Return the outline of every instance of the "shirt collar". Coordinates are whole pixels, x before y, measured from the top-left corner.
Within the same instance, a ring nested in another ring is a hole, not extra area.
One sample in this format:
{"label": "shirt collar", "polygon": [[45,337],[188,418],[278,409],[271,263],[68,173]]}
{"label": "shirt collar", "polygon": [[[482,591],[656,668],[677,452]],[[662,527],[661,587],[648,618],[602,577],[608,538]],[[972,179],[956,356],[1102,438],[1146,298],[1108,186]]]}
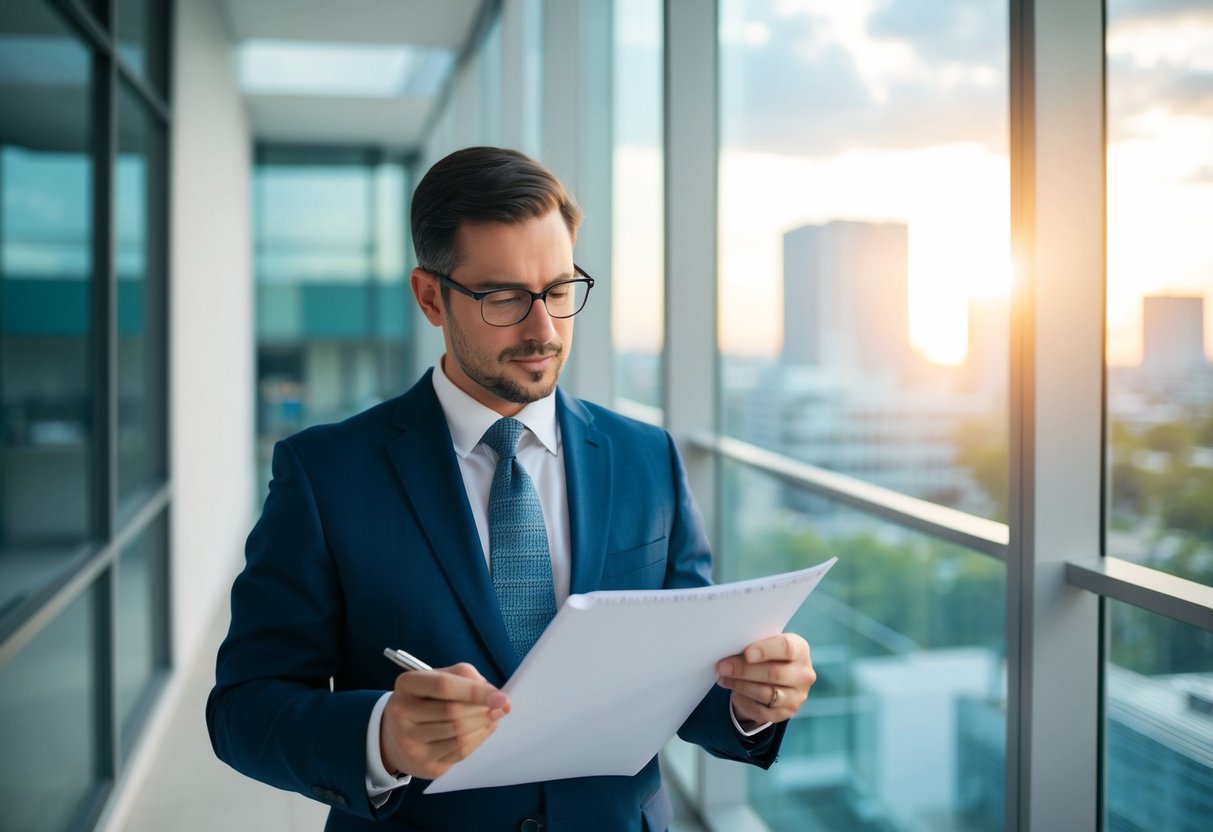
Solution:
{"label": "shirt collar", "polygon": [[[480,442],[486,431],[502,416],[496,412],[477,401],[455,385],[444,372],[445,355],[433,367],[432,383],[449,428],[454,449],[460,458],[466,458]],[[558,454],[559,434],[555,411],[555,392],[543,398],[525,405],[521,411],[513,416],[527,428],[549,453]]]}

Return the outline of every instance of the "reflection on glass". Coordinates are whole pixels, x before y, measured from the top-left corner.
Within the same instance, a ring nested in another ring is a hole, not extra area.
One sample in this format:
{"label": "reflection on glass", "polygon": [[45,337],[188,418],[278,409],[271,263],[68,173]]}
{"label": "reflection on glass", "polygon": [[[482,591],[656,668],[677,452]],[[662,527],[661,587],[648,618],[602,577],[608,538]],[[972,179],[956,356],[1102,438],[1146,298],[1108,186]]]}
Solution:
{"label": "reflection on glass", "polygon": [[661,389],[664,310],[664,230],[662,101],[663,67],[663,4],[655,0],[617,0],[614,6],[613,172],[612,327],[617,398],[656,408],[661,406]]}
{"label": "reflection on glass", "polygon": [[123,85],[119,97],[118,155],[115,176],[115,224],[118,324],[118,415],[117,428],[118,496],[120,514],[146,488],[164,476],[156,412],[162,392],[156,371],[162,354],[160,340],[154,336],[153,321],[156,291],[163,277],[157,273],[149,250],[149,200],[151,184],[148,179],[149,163],[158,136],[137,99]]}
{"label": "reflection on glass", "polygon": [[407,184],[402,163],[355,151],[312,152],[270,148],[260,150],[254,172],[257,303],[256,318],[258,398],[258,482],[263,489],[268,480],[268,461],[273,442],[310,424],[337,420],[403,391],[409,362],[407,321],[410,295],[404,272],[405,203]]}
{"label": "reflection on glass", "polygon": [[119,51],[130,67],[140,74],[144,74],[146,70],[148,28],[148,0],[117,0],[116,14],[118,25],[117,35]]}
{"label": "reflection on glass", "polygon": [[129,748],[137,726],[139,702],[159,666],[163,664],[164,622],[159,612],[166,589],[164,581],[164,563],[166,547],[164,519],[163,515],[121,552],[117,567],[117,588],[115,670],[117,707],[123,755]]}
{"label": "reflection on glass", "polygon": [[0,63],[0,371],[0,618],[38,591],[61,570],[72,553],[90,534],[90,446],[93,438],[90,363],[92,252],[92,167],[90,159],[91,55],[41,1],[11,0],[0,18],[0,50],[10,59]]}
{"label": "reflection on glass", "polygon": [[929,14],[902,4],[798,4],[767,0],[721,0],[718,326],[725,432],[827,469],[984,516],[1006,518],[1009,246],[1008,63],[1006,4],[995,0],[932,5]]}
{"label": "reflection on glass", "polygon": [[719,568],[721,580],[736,580],[809,566],[836,555],[840,560],[788,627],[809,640],[818,677],[808,701],[789,728],[777,766],[748,774],[750,803],[772,830],[997,830],[1003,828],[1006,707],[1005,644],[1005,568],[1002,562],[831,504],[728,461],[722,465],[722,541]]}
{"label": "reflection on glass", "polygon": [[1111,619],[1110,660],[1106,666],[1106,809],[1105,828],[1112,832],[1133,832],[1137,830],[1204,830],[1213,816],[1213,634],[1109,599],[1107,610]]}
{"label": "reflection on glass", "polygon": [[94,666],[93,639],[94,604],[92,592],[87,590],[0,670],[0,747],[5,750],[0,759],[0,829],[54,832],[83,828],[80,816],[97,786]]}
{"label": "reflection on glass", "polygon": [[1208,359],[1213,329],[1205,323],[1212,310],[1206,301],[1213,287],[1213,153],[1213,109],[1195,93],[1208,81],[1213,50],[1213,11],[1206,2],[1180,2],[1109,0],[1107,7],[1107,262],[1109,469],[1108,553],[1207,584],[1213,584],[1213,366]]}
{"label": "reflection on glass", "polygon": [[480,125],[483,144],[495,146],[501,144],[502,71],[501,16],[496,16],[490,26],[482,42],[478,57],[480,96]]}

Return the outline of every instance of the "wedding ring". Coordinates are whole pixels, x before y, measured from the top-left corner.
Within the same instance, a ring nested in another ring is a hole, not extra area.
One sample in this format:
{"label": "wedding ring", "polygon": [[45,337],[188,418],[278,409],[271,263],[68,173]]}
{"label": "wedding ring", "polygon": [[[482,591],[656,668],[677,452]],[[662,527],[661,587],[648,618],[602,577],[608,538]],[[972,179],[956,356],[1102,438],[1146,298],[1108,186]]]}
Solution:
{"label": "wedding ring", "polygon": [[772,691],[772,695],[770,700],[765,707],[769,708],[773,708],[779,700],[780,692],[779,688],[775,687]]}

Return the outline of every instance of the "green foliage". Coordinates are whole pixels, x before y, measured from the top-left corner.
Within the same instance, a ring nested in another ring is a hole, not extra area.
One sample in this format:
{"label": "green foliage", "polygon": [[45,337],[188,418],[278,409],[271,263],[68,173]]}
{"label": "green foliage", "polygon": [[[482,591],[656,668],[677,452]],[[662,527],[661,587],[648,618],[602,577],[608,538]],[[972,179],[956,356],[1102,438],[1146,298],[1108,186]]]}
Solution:
{"label": "green foliage", "polygon": [[1005,522],[1009,515],[1009,436],[1005,416],[992,416],[968,421],[959,427],[955,439],[957,448],[956,463],[967,469],[995,504],[993,519]]}

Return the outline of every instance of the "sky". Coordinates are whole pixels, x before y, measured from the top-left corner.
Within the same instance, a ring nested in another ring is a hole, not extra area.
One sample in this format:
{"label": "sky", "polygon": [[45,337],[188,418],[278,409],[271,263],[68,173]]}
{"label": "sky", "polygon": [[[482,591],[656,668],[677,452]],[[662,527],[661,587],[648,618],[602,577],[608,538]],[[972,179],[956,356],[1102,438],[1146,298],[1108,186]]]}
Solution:
{"label": "sky", "polygon": [[[935,361],[952,364],[964,358],[969,298],[1006,297],[1011,283],[1006,4],[992,0],[854,0],[721,0],[720,298],[720,347],[732,354],[776,355],[782,342],[782,234],[800,225],[842,219],[907,223],[909,238],[910,337],[913,347]],[[1149,293],[1208,294],[1206,342],[1213,345],[1213,242],[1204,240],[1213,224],[1213,12],[1194,13],[1175,0],[1110,0],[1108,8],[1108,358],[1114,364],[1135,364],[1140,358],[1140,296]],[[660,212],[653,213],[653,181],[660,181],[657,37],[635,20],[623,27],[625,58],[616,78],[621,122],[617,155],[616,272],[633,298],[646,296],[660,276],[660,248],[647,240],[660,230]],[[623,345],[653,346],[653,299],[628,310],[616,308],[616,333]],[[622,15],[643,3],[621,2]]]}

